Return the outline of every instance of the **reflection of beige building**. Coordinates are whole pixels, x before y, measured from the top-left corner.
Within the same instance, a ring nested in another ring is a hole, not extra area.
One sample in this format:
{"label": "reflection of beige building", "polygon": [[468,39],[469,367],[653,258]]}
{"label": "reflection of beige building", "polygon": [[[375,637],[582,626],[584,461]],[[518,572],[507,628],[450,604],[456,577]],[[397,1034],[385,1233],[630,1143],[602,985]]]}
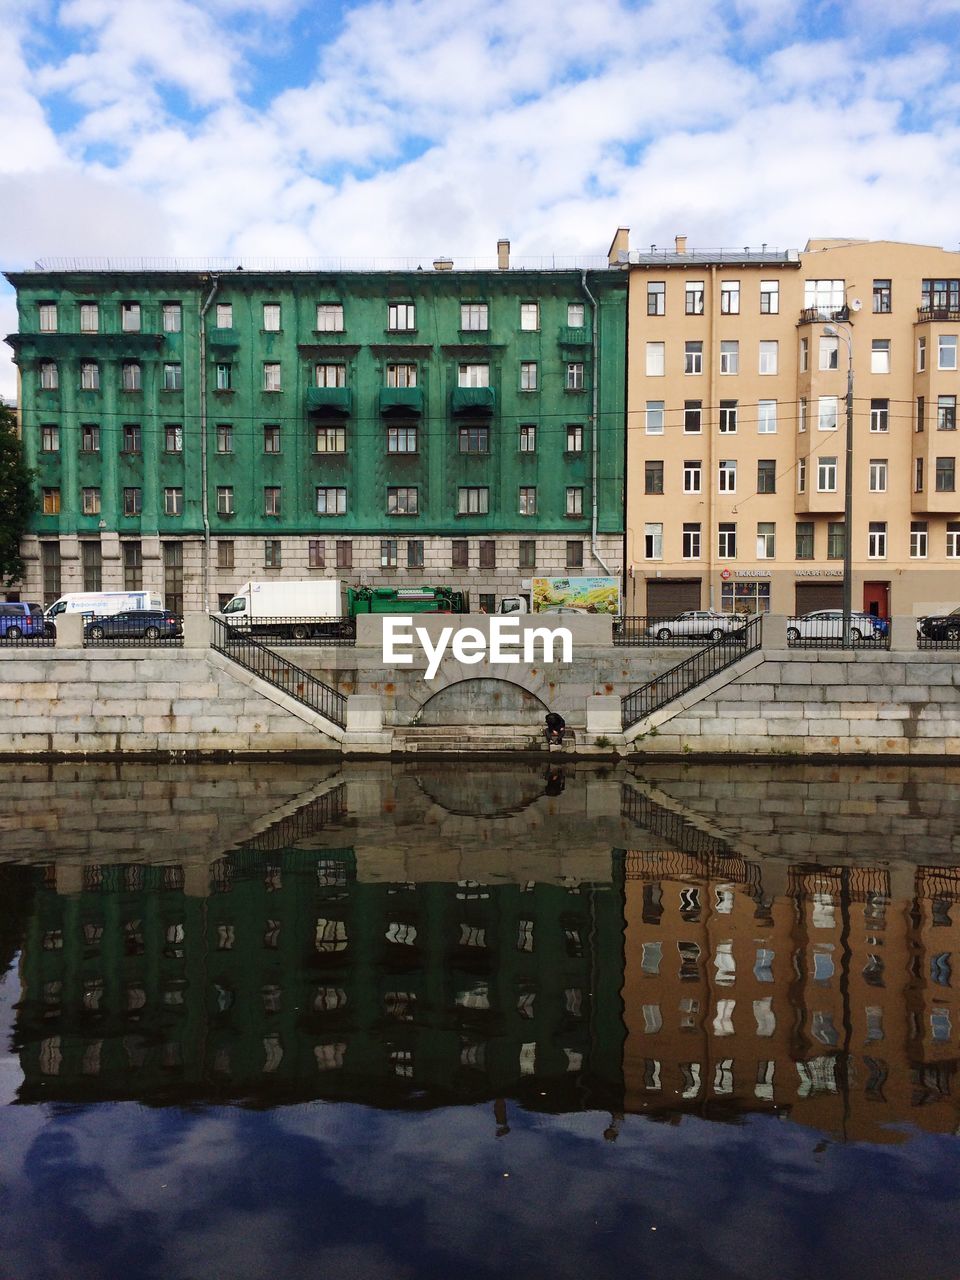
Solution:
{"label": "reflection of beige building", "polygon": [[844,460],[849,337],[854,381],[854,452],[852,500],[853,605],[882,615],[921,613],[960,603],[960,486],[957,479],[957,396],[960,389],[960,254],[937,248],[885,242],[812,240],[803,252],[688,250],[683,236],[671,251],[630,252],[628,387],[627,608],[635,614],[669,614],[681,608],[758,609],[788,614],[841,604],[844,525]]}

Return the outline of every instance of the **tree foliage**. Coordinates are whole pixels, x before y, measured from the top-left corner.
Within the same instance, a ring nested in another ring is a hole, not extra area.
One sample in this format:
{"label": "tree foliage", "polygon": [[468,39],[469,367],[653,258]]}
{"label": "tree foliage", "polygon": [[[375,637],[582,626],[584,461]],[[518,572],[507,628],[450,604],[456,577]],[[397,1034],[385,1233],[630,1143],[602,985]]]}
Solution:
{"label": "tree foliage", "polygon": [[20,541],[36,508],[34,476],[24,461],[22,445],[17,433],[15,410],[0,403],[0,584],[9,585],[23,578],[24,567],[20,552]]}

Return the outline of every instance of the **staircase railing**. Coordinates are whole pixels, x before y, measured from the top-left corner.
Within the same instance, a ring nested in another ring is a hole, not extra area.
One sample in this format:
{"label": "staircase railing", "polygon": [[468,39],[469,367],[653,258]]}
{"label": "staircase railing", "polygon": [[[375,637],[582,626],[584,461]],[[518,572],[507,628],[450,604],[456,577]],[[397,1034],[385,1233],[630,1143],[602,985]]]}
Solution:
{"label": "staircase railing", "polygon": [[228,625],[220,618],[212,617],[212,647],[239,665],[342,728],[346,726],[346,697],[271,649]]}
{"label": "staircase railing", "polygon": [[760,648],[762,641],[762,616],[758,615],[750,620],[742,627],[723,636],[626,696],[622,700],[622,726],[625,730],[736,662],[747,654]]}

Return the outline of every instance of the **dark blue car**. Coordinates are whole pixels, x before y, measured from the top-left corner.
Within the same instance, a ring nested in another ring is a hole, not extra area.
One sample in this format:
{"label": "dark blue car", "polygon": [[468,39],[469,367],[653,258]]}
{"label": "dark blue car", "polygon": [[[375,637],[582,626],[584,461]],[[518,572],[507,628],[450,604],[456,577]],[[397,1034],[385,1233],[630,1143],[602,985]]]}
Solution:
{"label": "dark blue car", "polygon": [[15,640],[25,637],[46,635],[46,631],[43,611],[40,605],[23,602],[0,602],[0,638]]}
{"label": "dark blue car", "polygon": [[94,618],[84,626],[84,637],[94,640],[132,638],[142,638],[148,640],[179,637],[182,633],[182,623],[179,617],[168,611],[144,610],[131,610]]}

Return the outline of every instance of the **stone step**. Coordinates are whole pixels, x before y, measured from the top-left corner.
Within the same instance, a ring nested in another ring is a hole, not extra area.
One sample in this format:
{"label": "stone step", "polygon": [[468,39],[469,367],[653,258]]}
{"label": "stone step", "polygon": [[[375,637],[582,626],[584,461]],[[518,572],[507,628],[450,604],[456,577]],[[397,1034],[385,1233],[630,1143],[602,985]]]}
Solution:
{"label": "stone step", "polygon": [[[549,751],[540,726],[466,726],[416,726],[395,729],[393,735],[394,750],[405,752],[424,752],[465,753],[481,751]],[[564,746],[568,748],[574,745],[573,734],[568,731]]]}

